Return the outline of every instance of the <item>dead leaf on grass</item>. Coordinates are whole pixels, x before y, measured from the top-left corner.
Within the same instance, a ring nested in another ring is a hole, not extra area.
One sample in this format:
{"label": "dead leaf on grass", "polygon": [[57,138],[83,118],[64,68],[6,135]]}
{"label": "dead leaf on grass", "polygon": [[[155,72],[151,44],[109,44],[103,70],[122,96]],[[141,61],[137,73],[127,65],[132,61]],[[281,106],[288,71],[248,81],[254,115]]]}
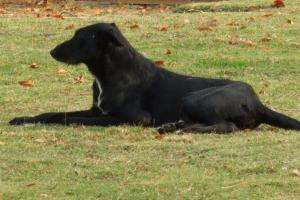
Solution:
{"label": "dead leaf on grass", "polygon": [[63,13],[55,13],[51,16],[54,18],[59,19],[64,19],[63,15],[61,14]]}
{"label": "dead leaf on grass", "polygon": [[293,24],[294,22],[293,23],[292,19],[287,19],[287,23],[289,24]]}
{"label": "dead leaf on grass", "polygon": [[168,25],[164,25],[162,26],[157,28],[159,32],[160,31],[168,31],[169,26]]}
{"label": "dead leaf on grass", "polygon": [[165,53],[166,55],[170,55],[172,53],[170,49],[165,49]]}
{"label": "dead leaf on grass", "polygon": [[70,30],[75,28],[75,24],[74,23],[70,23],[69,25],[65,27],[65,30]]}
{"label": "dead leaf on grass", "polygon": [[261,39],[261,42],[269,42],[273,39],[270,37],[265,37]]}
{"label": "dead leaf on grass", "polygon": [[0,144],[1,146],[7,144],[4,142],[0,141]]}
{"label": "dead leaf on grass", "polygon": [[210,26],[205,26],[203,27],[198,27],[198,30],[201,31],[213,31],[213,28]]}
{"label": "dead leaf on grass", "polygon": [[6,13],[6,10],[4,8],[0,8],[0,15],[2,15]]}
{"label": "dead leaf on grass", "polygon": [[292,172],[293,175],[299,177],[300,177],[300,170],[296,169],[295,168]]}
{"label": "dead leaf on grass", "polygon": [[219,24],[217,19],[212,19],[210,20],[205,23],[207,26],[214,27],[218,26]]}
{"label": "dead leaf on grass", "polygon": [[83,75],[80,75],[74,78],[76,84],[77,83],[83,83],[84,82],[84,78]]}
{"label": "dead leaf on grass", "polygon": [[57,72],[59,75],[63,75],[67,73],[67,71],[65,69],[61,68],[57,70]]}
{"label": "dead leaf on grass", "polygon": [[30,184],[26,184],[25,187],[31,187],[37,184],[33,183],[28,183]]}
{"label": "dead leaf on grass", "polygon": [[240,23],[236,21],[232,21],[226,25],[231,26],[239,26],[240,24]]}
{"label": "dead leaf on grass", "polygon": [[155,136],[155,139],[159,140],[163,140],[165,136],[165,134],[159,134]]}
{"label": "dead leaf on grass", "polygon": [[46,140],[41,138],[36,139],[34,141],[38,143],[46,143]]}
{"label": "dead leaf on grass", "polygon": [[32,63],[32,65],[31,63],[29,67],[33,69],[39,68],[39,67],[36,63]]}
{"label": "dead leaf on grass", "polygon": [[21,86],[26,87],[33,87],[35,83],[34,82],[33,80],[23,80],[25,81],[20,81],[18,82]]}
{"label": "dead leaf on grass", "polygon": [[274,15],[271,13],[266,13],[268,14],[264,14],[263,17],[267,17],[265,18],[270,17]]}
{"label": "dead leaf on grass", "polygon": [[137,29],[141,27],[137,24],[134,24],[129,27],[131,29]]}

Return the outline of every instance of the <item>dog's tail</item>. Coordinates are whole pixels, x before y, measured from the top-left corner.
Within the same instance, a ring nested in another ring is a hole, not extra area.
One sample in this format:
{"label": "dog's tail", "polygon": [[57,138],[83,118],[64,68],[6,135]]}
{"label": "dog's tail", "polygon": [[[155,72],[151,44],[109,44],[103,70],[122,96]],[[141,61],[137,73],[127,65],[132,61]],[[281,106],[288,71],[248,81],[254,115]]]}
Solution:
{"label": "dog's tail", "polygon": [[264,123],[274,126],[282,128],[291,130],[295,130],[300,131],[300,121],[297,120],[292,118],[285,115],[272,110],[267,107],[263,105],[262,105],[259,110],[259,111],[261,118],[261,122]]}

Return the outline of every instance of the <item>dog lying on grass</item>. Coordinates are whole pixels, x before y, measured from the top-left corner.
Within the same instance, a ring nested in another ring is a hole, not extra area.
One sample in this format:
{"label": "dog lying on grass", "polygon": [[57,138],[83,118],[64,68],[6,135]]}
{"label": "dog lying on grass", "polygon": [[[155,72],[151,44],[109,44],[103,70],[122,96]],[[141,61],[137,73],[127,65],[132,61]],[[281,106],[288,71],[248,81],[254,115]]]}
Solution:
{"label": "dog lying on grass", "polygon": [[82,111],[55,113],[47,113],[32,117],[19,117],[11,120],[9,124],[16,125],[34,123],[76,124],[106,126],[124,124],[140,125],[158,127],[158,132],[186,132],[207,133],[211,132],[222,133],[229,133],[237,130],[252,129],[264,123],[287,129],[300,130],[300,121],[271,110],[262,104],[250,85],[242,82],[217,79],[210,79],[181,75],[155,66],[154,62],[146,58],[133,48],[114,23],[99,23],[79,29],[71,39],[59,45],[51,51],[51,56],[58,61],[73,65],[84,63],[95,78],[93,85],[93,106],[88,110]]}

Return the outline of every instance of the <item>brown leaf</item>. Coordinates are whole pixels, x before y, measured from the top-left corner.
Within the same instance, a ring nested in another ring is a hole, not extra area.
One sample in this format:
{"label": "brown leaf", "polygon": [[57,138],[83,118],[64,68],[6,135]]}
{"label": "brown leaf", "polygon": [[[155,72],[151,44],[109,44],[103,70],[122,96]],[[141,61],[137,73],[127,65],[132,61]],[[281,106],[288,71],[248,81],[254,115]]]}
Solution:
{"label": "brown leaf", "polygon": [[75,28],[75,24],[74,23],[70,23],[69,25],[65,27],[65,30],[70,30]]}
{"label": "brown leaf", "polygon": [[168,27],[169,29],[168,25],[164,25],[160,27],[158,27],[159,32],[160,31],[168,31]]}
{"label": "brown leaf", "polygon": [[6,13],[6,10],[4,8],[0,8],[0,15],[2,15]]}
{"label": "brown leaf", "polygon": [[212,19],[206,22],[206,24],[207,26],[214,27],[218,26],[219,23],[218,23],[217,19]]}
{"label": "brown leaf", "polygon": [[156,60],[158,61],[154,61],[155,65],[161,67],[159,66],[164,65],[164,61],[160,60]]}
{"label": "brown leaf", "polygon": [[163,140],[165,136],[165,134],[159,134],[155,136],[155,139],[159,140]]}
{"label": "brown leaf", "polygon": [[34,81],[32,80],[26,80],[24,81],[20,81],[18,82],[21,86],[26,87],[33,87],[34,85]]}
{"label": "brown leaf", "polygon": [[291,19],[287,19],[287,23],[289,24],[293,24],[293,21]]}
{"label": "brown leaf", "polygon": [[210,26],[205,26],[203,27],[199,27],[198,30],[201,31],[213,31],[213,28]]}
{"label": "brown leaf", "polygon": [[25,187],[31,187],[37,184],[33,183],[28,183],[30,184],[26,184]]}
{"label": "brown leaf", "polygon": [[84,81],[83,75],[80,75],[74,78],[76,84],[77,83],[83,83]]}
{"label": "brown leaf", "polygon": [[134,24],[129,27],[131,29],[136,29],[140,28],[138,24]]}
{"label": "brown leaf", "polygon": [[235,21],[232,21],[226,25],[231,26],[239,26],[240,25],[239,22]]}
{"label": "brown leaf", "polygon": [[57,72],[59,75],[63,75],[67,73],[67,71],[65,69],[61,68],[57,70]]}
{"label": "brown leaf", "polygon": [[0,144],[1,146],[7,144],[4,142],[0,141]]}
{"label": "brown leaf", "polygon": [[46,142],[45,139],[40,138],[33,140],[38,143],[45,143]]}
{"label": "brown leaf", "polygon": [[35,63],[32,63],[29,67],[35,69],[40,67]]}
{"label": "brown leaf", "polygon": [[64,19],[64,16],[63,18],[62,13],[55,13],[51,16],[54,18],[60,19]]}
{"label": "brown leaf", "polygon": [[227,42],[231,45],[240,45],[240,44],[250,47],[254,46],[256,44],[252,41],[247,39],[243,39],[238,37],[234,37],[232,38]]}
{"label": "brown leaf", "polygon": [[256,21],[255,20],[255,18],[253,17],[249,17],[248,20],[252,22]]}
{"label": "brown leaf", "polygon": [[255,43],[253,41],[249,40],[242,40],[241,42],[245,45],[249,47],[251,47],[255,45]]}
{"label": "brown leaf", "polygon": [[265,37],[261,39],[261,42],[270,42],[272,39],[269,37]]}
{"label": "brown leaf", "polygon": [[172,53],[170,49],[165,49],[165,53],[166,55],[170,55]]}
{"label": "brown leaf", "polygon": [[184,23],[187,24],[191,23],[190,22],[190,21],[187,17],[185,20],[184,18]]}
{"label": "brown leaf", "polygon": [[293,175],[296,176],[300,177],[300,171],[298,169],[294,169],[292,172]]}
{"label": "brown leaf", "polygon": [[262,16],[265,17],[270,17],[274,15],[272,13],[268,13]]}

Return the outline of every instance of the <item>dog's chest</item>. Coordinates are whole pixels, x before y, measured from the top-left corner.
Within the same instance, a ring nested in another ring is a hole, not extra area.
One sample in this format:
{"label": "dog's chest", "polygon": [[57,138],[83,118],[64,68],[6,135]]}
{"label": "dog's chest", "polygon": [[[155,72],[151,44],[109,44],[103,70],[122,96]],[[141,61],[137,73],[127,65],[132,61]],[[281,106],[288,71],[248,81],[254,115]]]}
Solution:
{"label": "dog's chest", "polygon": [[103,100],[103,89],[100,81],[95,77],[96,89],[95,87],[96,91],[94,91],[95,95],[95,98],[93,100],[93,104],[101,110],[102,110],[101,108],[101,104]]}

